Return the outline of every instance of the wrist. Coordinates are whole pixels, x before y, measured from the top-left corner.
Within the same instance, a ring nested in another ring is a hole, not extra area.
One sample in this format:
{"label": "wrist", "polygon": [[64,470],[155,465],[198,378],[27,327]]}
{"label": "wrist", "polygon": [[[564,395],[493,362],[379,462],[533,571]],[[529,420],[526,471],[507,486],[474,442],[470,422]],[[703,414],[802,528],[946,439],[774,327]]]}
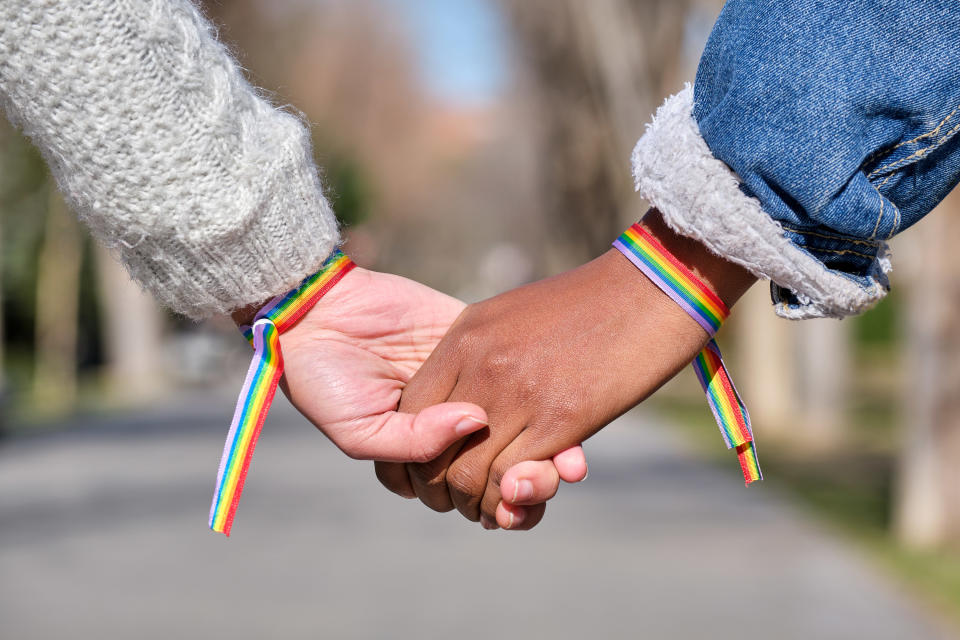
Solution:
{"label": "wrist", "polygon": [[659,211],[652,207],[643,218],[639,224],[679,261],[690,270],[730,308],[758,279],[747,270],[713,253],[697,240],[676,233],[665,223]]}
{"label": "wrist", "polygon": [[248,326],[252,324],[259,309],[263,307],[267,301],[256,304],[251,304],[231,312],[231,318],[238,327]]}

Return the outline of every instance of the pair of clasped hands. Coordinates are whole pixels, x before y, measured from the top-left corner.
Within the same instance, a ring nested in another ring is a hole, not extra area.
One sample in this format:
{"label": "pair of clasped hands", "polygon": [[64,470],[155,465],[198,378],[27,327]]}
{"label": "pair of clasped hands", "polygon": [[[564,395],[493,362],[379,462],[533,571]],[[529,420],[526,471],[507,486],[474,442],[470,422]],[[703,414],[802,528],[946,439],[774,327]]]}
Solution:
{"label": "pair of clasped hands", "polygon": [[[569,272],[469,305],[410,280],[357,267],[347,274],[298,324],[279,337],[286,367],[282,387],[294,406],[351,458],[375,461],[377,478],[390,490],[441,512],[454,509],[489,529],[529,530],[543,518],[546,502],[555,495],[560,481],[577,482],[587,477],[587,465],[580,443],[642,400],[691,361],[709,338],[701,327],[617,251],[613,250]],[[753,276],[709,253],[702,245],[672,233],[654,211],[644,218],[644,226],[731,305],[753,281]]]}

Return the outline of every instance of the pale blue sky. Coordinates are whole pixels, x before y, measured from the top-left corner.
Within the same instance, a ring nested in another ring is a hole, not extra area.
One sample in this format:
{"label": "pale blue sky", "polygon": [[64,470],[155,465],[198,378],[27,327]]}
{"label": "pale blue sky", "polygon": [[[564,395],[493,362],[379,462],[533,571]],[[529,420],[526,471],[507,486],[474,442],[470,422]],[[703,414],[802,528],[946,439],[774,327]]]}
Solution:
{"label": "pale blue sky", "polygon": [[506,49],[508,37],[502,15],[496,3],[490,0],[383,0],[395,6],[408,22],[417,48],[418,58],[427,88],[441,99],[468,104],[488,101],[502,91],[507,79],[507,56]]}

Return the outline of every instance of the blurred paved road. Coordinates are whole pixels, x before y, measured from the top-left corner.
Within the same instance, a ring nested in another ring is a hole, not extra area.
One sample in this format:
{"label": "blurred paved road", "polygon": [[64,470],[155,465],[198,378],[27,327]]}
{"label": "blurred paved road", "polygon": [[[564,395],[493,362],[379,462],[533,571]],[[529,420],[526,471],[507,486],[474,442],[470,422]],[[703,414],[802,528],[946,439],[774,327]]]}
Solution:
{"label": "blurred paved road", "polygon": [[207,532],[204,522],[230,404],[218,400],[205,410],[172,410],[140,418],[78,425],[73,432],[0,442],[0,639],[43,638],[515,638],[908,639],[950,637],[849,548],[818,531],[763,486],[744,490],[732,466],[728,472],[703,465],[642,414],[630,415],[590,442],[591,477],[581,486],[564,488],[538,530],[525,534],[485,531],[451,514],[440,515],[381,491],[369,465],[345,459],[286,407],[270,416],[258,449],[231,540]]}

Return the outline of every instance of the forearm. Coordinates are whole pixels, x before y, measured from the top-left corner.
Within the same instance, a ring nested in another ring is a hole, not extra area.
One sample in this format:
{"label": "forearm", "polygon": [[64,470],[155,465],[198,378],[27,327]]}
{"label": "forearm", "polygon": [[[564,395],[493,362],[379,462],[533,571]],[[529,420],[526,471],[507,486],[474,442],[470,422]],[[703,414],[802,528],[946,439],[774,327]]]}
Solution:
{"label": "forearm", "polygon": [[208,24],[187,0],[144,2],[16,0],[0,7],[0,101],[9,118],[37,144],[70,204],[100,241],[117,253],[134,278],[169,307],[194,319],[260,302],[289,289],[318,268],[339,240],[335,219],[324,196],[313,162],[308,130],[295,117],[275,109],[255,93]]}
{"label": "forearm", "polygon": [[[621,412],[641,402],[690,363],[713,335],[705,330],[690,313],[675,302],[663,289],[640,270],[617,249],[611,250],[572,273],[591,274],[568,278],[569,285],[572,289],[570,306],[581,306],[589,316],[599,311],[616,316],[616,332],[629,337],[626,343],[631,345],[629,355],[611,352],[600,357],[633,364],[623,370],[629,378],[618,383],[618,413],[605,417],[604,424]],[[703,243],[674,231],[666,223],[658,210],[651,208],[639,223],[667,251],[719,297],[729,310],[758,279],[747,270],[713,253]]]}

